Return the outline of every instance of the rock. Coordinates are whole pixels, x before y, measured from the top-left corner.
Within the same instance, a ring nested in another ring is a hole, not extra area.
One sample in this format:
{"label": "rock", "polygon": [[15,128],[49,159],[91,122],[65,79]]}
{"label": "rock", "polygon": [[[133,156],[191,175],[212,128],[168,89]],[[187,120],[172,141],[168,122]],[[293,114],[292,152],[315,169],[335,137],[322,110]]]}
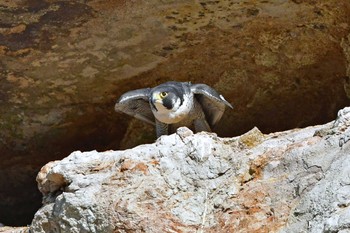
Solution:
{"label": "rock", "polygon": [[350,142],[345,142],[339,147],[339,143],[350,128],[350,108],[345,108],[339,112],[337,120],[328,124],[292,130],[264,135],[256,128],[241,136],[232,138],[221,138],[213,133],[203,133],[194,134],[186,128],[179,128],[176,134],[161,137],[154,143],[140,146],[123,151],[87,152],[76,151],[62,160],[47,164],[38,175],[38,185],[44,197],[45,203],[35,215],[30,228],[34,232],[273,232],[346,232],[350,230],[349,220],[350,212],[350,162],[349,158]]}
{"label": "rock", "polygon": [[141,144],[154,142],[154,129],[121,114],[115,113],[113,107],[117,98],[127,90],[156,85],[168,80],[202,82],[212,86],[225,96],[236,108],[227,112],[215,131],[219,136],[233,137],[244,133],[256,126],[265,133],[324,123],[332,120],[339,109],[349,104],[350,49],[350,2],[346,0],[308,1],[184,1],[129,1],[33,0],[29,1],[1,1],[0,6],[0,182],[0,198],[6,201],[0,204],[0,220],[7,225],[26,225],[31,221],[33,213],[40,205],[40,194],[36,189],[34,179],[40,168],[47,162],[63,158],[76,150],[92,150],[127,149]]}
{"label": "rock", "polygon": [[0,233],[30,233],[29,231],[29,227],[14,227],[0,226]]}

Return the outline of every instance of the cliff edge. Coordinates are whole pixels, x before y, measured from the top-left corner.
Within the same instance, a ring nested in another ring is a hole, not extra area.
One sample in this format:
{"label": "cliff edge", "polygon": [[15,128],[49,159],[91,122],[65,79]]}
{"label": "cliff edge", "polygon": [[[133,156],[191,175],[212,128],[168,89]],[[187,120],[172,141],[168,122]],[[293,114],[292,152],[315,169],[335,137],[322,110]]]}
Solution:
{"label": "cliff edge", "polygon": [[179,128],[177,133],[159,138],[155,143],[140,146],[123,151],[87,152],[77,151],[60,161],[53,161],[43,167],[37,177],[38,186],[43,195],[43,207],[36,213],[30,228],[32,232],[350,232],[350,141],[350,108],[345,108],[339,111],[337,120],[327,124],[264,135],[256,127],[242,136],[231,138],[221,138],[212,133],[202,133],[194,134],[186,128]]}

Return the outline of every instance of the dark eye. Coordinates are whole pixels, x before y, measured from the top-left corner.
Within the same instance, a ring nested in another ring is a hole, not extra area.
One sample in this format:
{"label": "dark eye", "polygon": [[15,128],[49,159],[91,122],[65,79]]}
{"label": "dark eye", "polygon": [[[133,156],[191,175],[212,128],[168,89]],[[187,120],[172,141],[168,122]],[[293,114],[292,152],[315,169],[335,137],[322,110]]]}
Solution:
{"label": "dark eye", "polygon": [[160,95],[161,98],[165,98],[168,94],[167,92],[161,92]]}

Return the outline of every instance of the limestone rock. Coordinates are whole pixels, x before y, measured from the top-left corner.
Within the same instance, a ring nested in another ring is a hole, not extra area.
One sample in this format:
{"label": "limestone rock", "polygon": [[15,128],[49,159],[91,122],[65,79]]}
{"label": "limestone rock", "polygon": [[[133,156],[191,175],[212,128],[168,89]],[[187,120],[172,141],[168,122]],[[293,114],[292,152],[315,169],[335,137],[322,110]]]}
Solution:
{"label": "limestone rock", "polygon": [[38,185],[44,196],[44,205],[35,215],[30,229],[35,232],[272,232],[348,232],[350,228],[349,222],[350,210],[350,142],[346,141],[340,146],[339,142],[348,136],[350,125],[350,108],[346,108],[339,112],[337,120],[328,124],[264,135],[256,128],[244,135],[232,138],[221,138],[212,133],[203,133],[194,134],[186,128],[180,128],[175,134],[160,137],[154,144],[143,145],[123,151],[87,152],[76,151],[62,160],[50,164],[43,168],[39,174]]}
{"label": "limestone rock", "polygon": [[13,227],[1,226],[1,223],[0,226],[0,233],[32,233],[30,232],[29,231],[29,227]]}
{"label": "limestone rock", "polygon": [[49,161],[63,158],[77,150],[93,150],[124,149],[155,141],[153,128],[124,115],[115,113],[113,107],[116,100],[121,94],[131,89],[154,86],[170,80],[206,83],[222,93],[236,108],[226,113],[215,130],[219,136],[230,137],[242,134],[256,126],[265,133],[324,123],[334,119],[336,113],[340,108],[349,105],[350,47],[350,0],[311,1],[307,0],[248,1],[230,0],[215,1],[203,0],[173,0],[169,1],[149,0],[130,1],[124,0],[103,1],[99,0],[36,0],[18,1],[0,1],[0,188],[0,221],[7,225],[28,225],[33,214],[40,205],[40,194],[35,187],[35,177],[40,168]]}

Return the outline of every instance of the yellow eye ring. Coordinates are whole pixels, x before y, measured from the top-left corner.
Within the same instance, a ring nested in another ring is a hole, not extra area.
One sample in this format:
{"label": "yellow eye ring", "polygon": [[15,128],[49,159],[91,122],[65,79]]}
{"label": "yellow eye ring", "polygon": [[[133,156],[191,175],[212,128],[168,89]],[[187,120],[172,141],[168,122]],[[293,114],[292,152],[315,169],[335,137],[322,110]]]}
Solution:
{"label": "yellow eye ring", "polygon": [[161,98],[165,98],[168,94],[167,92],[161,92],[160,95]]}

